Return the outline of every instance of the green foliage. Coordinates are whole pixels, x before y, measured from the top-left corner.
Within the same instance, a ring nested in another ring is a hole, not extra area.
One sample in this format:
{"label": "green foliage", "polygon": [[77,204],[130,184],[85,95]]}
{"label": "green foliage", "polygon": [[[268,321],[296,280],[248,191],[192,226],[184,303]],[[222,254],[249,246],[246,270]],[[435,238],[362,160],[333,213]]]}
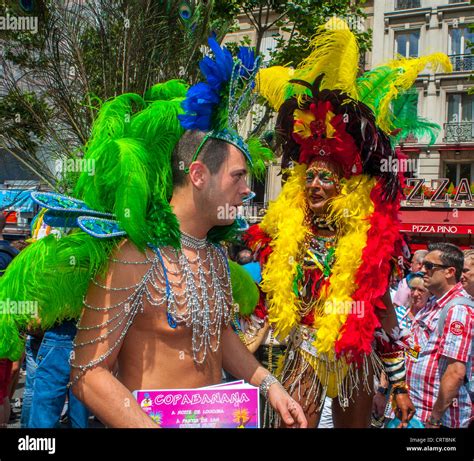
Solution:
{"label": "green foliage", "polygon": [[[80,156],[89,137],[92,124],[102,103],[120,94],[132,92],[142,96],[153,84],[175,78],[184,78],[190,85],[200,78],[199,64],[208,36],[215,32],[219,40],[236,26],[234,19],[238,6],[222,0],[171,1],[137,0],[86,0],[82,2],[61,2],[50,0],[32,0],[33,7],[31,13],[20,8],[17,1],[9,1],[0,11],[2,15],[31,16],[38,19],[37,34],[27,30],[12,30],[0,31],[2,54],[0,62],[5,72],[0,76],[0,102],[3,108],[0,116],[10,122],[9,130],[2,132],[7,148],[22,152],[22,156],[32,169],[51,179],[51,185],[69,191],[77,176],[72,174],[57,180],[47,166],[35,161],[35,150],[41,141],[54,158],[68,159]],[[25,93],[37,99],[34,104],[24,104],[19,95]],[[189,18],[182,17],[180,8],[186,3],[189,8]],[[23,123],[17,125],[15,116],[19,112]]]}
{"label": "green foliage", "polygon": [[277,23],[289,37],[277,36],[277,48],[272,54],[271,65],[291,65],[296,66],[307,56],[310,40],[318,26],[323,25],[330,17],[337,16],[345,19],[357,37],[362,54],[370,48],[372,31],[366,28],[364,21],[366,16],[361,7],[365,2],[365,0],[360,1],[340,0],[328,2],[323,0],[303,0],[305,1],[289,2],[282,6],[276,11],[282,11],[286,8],[286,17]]}
{"label": "green foliage", "polygon": [[39,96],[32,92],[25,92],[21,93],[11,90],[1,98],[0,111],[0,123],[2,127],[2,134],[13,137],[17,140],[18,146],[22,149],[31,151],[35,151],[41,141],[45,138],[46,134],[43,125],[36,114],[42,114],[46,117],[46,121],[49,121],[52,115],[52,110],[48,104],[44,96]]}

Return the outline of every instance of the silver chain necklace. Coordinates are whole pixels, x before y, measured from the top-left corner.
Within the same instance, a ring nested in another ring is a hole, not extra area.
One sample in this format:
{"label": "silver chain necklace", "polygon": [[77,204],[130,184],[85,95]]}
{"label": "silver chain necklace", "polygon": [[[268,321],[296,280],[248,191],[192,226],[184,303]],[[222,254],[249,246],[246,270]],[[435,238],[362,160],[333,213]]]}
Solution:
{"label": "silver chain necklace", "polygon": [[[142,262],[114,260],[117,264],[150,264],[149,269],[138,283],[129,286],[110,288],[92,279],[93,284],[108,292],[121,293],[125,292],[125,299],[105,307],[90,305],[84,298],[84,308],[94,311],[106,313],[109,319],[99,324],[90,326],[78,326],[79,331],[97,330],[106,328],[106,332],[88,341],[80,343],[75,341],[75,348],[85,347],[107,339],[115,332],[116,339],[107,351],[96,359],[86,364],[71,363],[72,367],[81,371],[71,384],[77,381],[82,374],[107,358],[122,341],[138,312],[144,310],[144,299],[153,307],[162,308],[166,306],[169,325],[173,328],[184,326],[192,328],[192,349],[194,362],[200,365],[204,362],[209,351],[216,352],[220,346],[222,329],[230,323],[232,311],[232,289],[227,259],[222,247],[213,244],[205,239],[198,239],[183,232],[181,237],[182,249],[176,250],[170,247],[155,250],[155,257]],[[195,258],[185,255],[185,248],[196,254]],[[172,266],[179,268],[173,271]]]}
{"label": "silver chain necklace", "polygon": [[[198,251],[193,262],[196,267],[193,271],[190,260],[182,250],[176,253],[179,268],[178,272],[182,274],[180,286],[184,287],[182,294],[178,295],[171,289],[167,308],[169,317],[178,325],[184,325],[192,328],[192,348],[194,361],[199,364],[204,362],[208,350],[216,352],[220,346],[222,327],[229,324],[231,316],[232,292],[227,263],[225,256],[216,246],[204,239],[198,239],[182,232],[182,247]],[[205,252],[205,258],[201,257],[200,251]]]}

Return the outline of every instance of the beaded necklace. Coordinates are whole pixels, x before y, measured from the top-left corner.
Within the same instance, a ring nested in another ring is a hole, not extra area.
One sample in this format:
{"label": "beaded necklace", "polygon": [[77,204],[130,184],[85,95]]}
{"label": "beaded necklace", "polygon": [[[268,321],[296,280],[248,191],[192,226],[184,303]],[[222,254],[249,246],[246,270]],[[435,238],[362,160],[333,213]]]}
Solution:
{"label": "beaded necklace", "polygon": [[[146,261],[131,261],[111,259],[113,262],[126,265],[137,265],[146,264],[150,266],[143,277],[138,283],[124,287],[108,287],[95,280],[91,283],[109,292],[124,293],[131,291],[122,301],[106,306],[93,306],[84,299],[84,308],[109,315],[109,319],[99,324],[91,326],[78,326],[78,331],[88,331],[106,328],[106,332],[88,341],[73,343],[76,348],[86,347],[108,339],[115,331],[116,340],[107,351],[96,359],[86,364],[71,363],[72,367],[81,371],[70,385],[75,383],[83,373],[107,358],[123,340],[137,313],[144,311],[144,299],[153,307],[166,307],[168,323],[172,329],[183,326],[192,328],[192,343],[193,359],[196,364],[203,364],[209,351],[216,352],[220,346],[222,328],[230,323],[232,312],[232,291],[229,268],[226,256],[221,246],[213,244],[204,239],[198,239],[182,232],[181,236],[182,250],[177,250],[170,247],[154,248],[155,255],[152,259],[146,254]],[[185,255],[184,249],[188,249],[195,257]]]}
{"label": "beaded necklace", "polygon": [[[311,296],[309,300],[305,299],[311,291],[314,281],[314,277],[319,277],[319,281],[316,286],[320,286],[321,283],[331,275],[331,268],[334,262],[336,236],[322,236],[311,233],[304,243],[305,253],[303,257],[303,269],[314,269],[304,274],[301,269],[300,283],[302,287],[299,289],[300,303],[300,314],[303,318],[313,310],[315,299]],[[320,276],[312,271],[317,270]]]}

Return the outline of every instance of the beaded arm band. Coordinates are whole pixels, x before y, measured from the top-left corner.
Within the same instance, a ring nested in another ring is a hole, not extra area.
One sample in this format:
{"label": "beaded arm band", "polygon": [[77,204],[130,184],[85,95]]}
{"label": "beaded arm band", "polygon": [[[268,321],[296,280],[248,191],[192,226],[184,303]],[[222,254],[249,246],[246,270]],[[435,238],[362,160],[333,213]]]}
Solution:
{"label": "beaded arm band", "polygon": [[399,352],[386,353],[381,355],[380,357],[384,365],[384,370],[391,385],[393,386],[400,382],[405,382],[406,376],[405,362],[404,351],[397,351]]}
{"label": "beaded arm band", "polygon": [[389,335],[381,329],[376,332],[375,336],[377,344],[377,350],[380,358],[384,366],[384,370],[392,387],[392,392],[397,393],[403,393],[406,387],[405,351],[408,331],[395,326]]}

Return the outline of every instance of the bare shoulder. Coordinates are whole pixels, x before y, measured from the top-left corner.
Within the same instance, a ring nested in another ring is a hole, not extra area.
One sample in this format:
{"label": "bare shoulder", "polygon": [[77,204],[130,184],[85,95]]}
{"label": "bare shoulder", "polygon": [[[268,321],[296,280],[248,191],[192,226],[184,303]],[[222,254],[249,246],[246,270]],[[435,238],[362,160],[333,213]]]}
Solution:
{"label": "bare shoulder", "polygon": [[118,260],[127,263],[131,263],[150,262],[154,255],[153,251],[149,248],[147,248],[143,251],[139,250],[133,242],[128,239],[123,239],[119,244],[116,249],[112,254],[111,258],[111,262],[115,262],[112,260]]}
{"label": "bare shoulder", "polygon": [[125,239],[118,244],[116,249],[110,254],[106,273],[95,279],[110,288],[125,287],[138,282],[146,273],[150,269],[154,256],[152,249],[147,248],[143,251],[139,250],[129,239]]}

